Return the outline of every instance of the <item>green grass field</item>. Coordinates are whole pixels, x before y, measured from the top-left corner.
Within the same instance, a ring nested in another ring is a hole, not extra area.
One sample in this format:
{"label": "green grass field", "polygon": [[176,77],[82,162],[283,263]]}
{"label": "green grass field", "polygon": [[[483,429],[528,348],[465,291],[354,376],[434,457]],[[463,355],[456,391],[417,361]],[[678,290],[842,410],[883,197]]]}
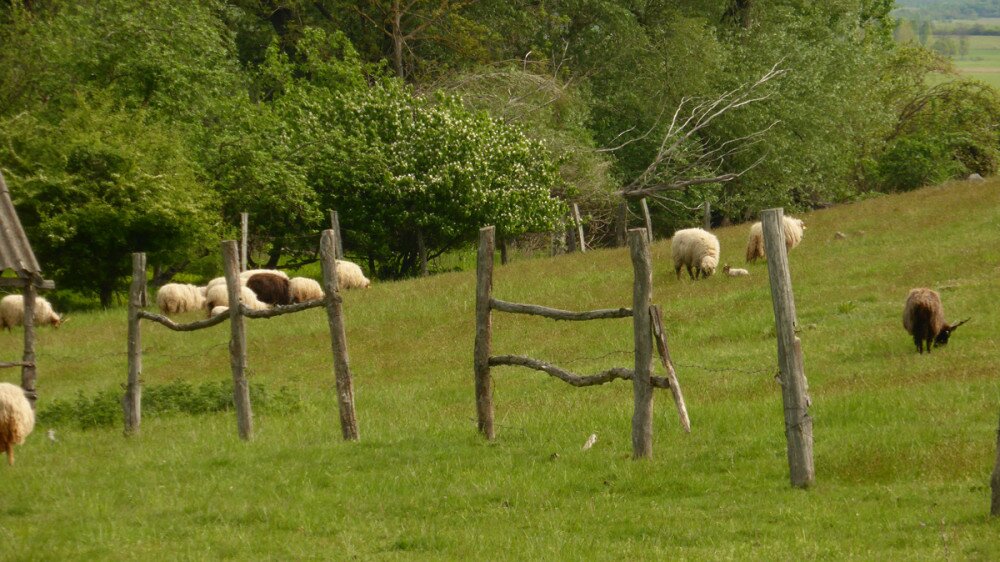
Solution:
{"label": "green grass field", "polygon": [[1000,89],[1000,36],[969,36],[969,55],[956,57],[952,60],[960,74],[980,80]]}
{"label": "green grass field", "polygon": [[[407,559],[999,559],[1000,523],[987,517],[1000,399],[997,377],[1000,280],[1000,181],[975,183],[953,183],[807,214],[806,238],[790,257],[814,420],[816,485],[806,492],[789,488],[772,316],[765,264],[750,266],[751,278],[713,277],[699,283],[673,277],[668,240],[654,243],[654,301],[664,306],[672,352],[691,414],[692,434],[683,434],[668,393],[657,394],[653,461],[630,461],[631,384],[578,389],[531,370],[494,369],[497,440],[489,444],[476,435],[472,372],[474,278],[466,271],[389,284],[344,295],[361,442],[341,442],[326,321],[321,310],[249,323],[250,380],[298,401],[294,412],[258,411],[254,441],[240,442],[233,413],[148,416],[138,437],[123,438],[120,424],[85,430],[68,423],[54,426],[57,442],[48,441],[43,423],[18,450],[15,467],[0,466],[5,489],[0,497],[0,560]],[[42,329],[38,344],[40,412],[60,401],[119,388],[126,378],[124,309],[77,314],[59,330]],[[496,270],[496,297],[577,310],[630,305],[631,271],[627,250],[601,250],[555,258],[518,261]],[[494,353],[530,354],[584,374],[631,362],[630,320],[571,323],[494,315]],[[226,324],[198,334],[175,333],[144,323],[144,382],[149,386],[180,380],[196,383],[229,380]],[[945,348],[919,356],[899,320],[907,290],[920,285],[940,290],[949,319],[972,317]],[[747,226],[719,229],[724,263],[741,264]],[[10,360],[20,355],[21,331],[0,335],[0,355]],[[600,438],[589,452],[580,448],[592,432]]]}

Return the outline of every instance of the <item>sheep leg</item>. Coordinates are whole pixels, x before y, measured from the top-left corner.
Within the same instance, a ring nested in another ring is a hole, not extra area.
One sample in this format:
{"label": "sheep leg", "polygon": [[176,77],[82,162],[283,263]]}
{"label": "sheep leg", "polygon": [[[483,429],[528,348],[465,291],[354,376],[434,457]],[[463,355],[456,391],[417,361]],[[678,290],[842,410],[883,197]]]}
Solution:
{"label": "sheep leg", "polygon": [[675,265],[675,271],[678,281],[680,278],[680,276],[682,267],[681,265],[677,265],[676,267]]}
{"label": "sheep leg", "polygon": [[6,452],[8,458],[8,462],[9,466],[13,466],[14,462],[14,457],[13,444],[8,442]]}
{"label": "sheep leg", "polygon": [[690,278],[693,280],[696,278],[692,272],[692,268],[691,265],[687,265],[686,267]]}

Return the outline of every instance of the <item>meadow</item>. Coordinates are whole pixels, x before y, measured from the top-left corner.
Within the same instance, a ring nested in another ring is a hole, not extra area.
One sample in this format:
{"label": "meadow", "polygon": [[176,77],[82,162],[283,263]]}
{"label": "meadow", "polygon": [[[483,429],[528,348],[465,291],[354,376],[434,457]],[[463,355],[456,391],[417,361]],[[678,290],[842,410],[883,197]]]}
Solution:
{"label": "meadow", "polygon": [[957,56],[952,59],[956,69],[962,75],[980,80],[995,87],[1000,89],[1000,36],[973,35],[968,37],[969,43],[969,53],[964,56]]}
{"label": "meadow", "polygon": [[[653,460],[630,460],[631,384],[576,389],[541,373],[515,368],[494,368],[497,440],[489,444],[476,434],[473,385],[474,273],[453,272],[344,293],[344,305],[361,441],[347,444],[340,438],[326,318],[321,310],[248,323],[250,380],[293,408],[260,408],[253,442],[239,441],[233,412],[146,415],[139,436],[123,437],[120,418],[88,428],[66,419],[37,426],[12,467],[0,466],[5,489],[0,498],[0,560],[405,559],[997,559],[1000,555],[1000,523],[987,516],[1000,401],[997,384],[1000,278],[1000,180],[952,183],[808,213],[805,241],[789,255],[814,418],[816,485],[805,491],[789,487],[774,330],[765,263],[752,265],[750,278],[676,279],[666,239],[654,242],[654,302],[663,305],[672,353],[691,415],[692,433],[682,433],[669,394],[659,391],[655,406]],[[126,378],[126,314],[123,308],[74,315],[59,330],[41,329],[38,342],[39,410],[105,393],[119,393]],[[523,259],[496,269],[494,289],[497,298],[579,310],[630,305],[632,274],[627,249],[609,249],[542,259]],[[584,374],[631,363],[631,320],[562,323],[494,313],[494,353],[529,354]],[[144,323],[144,381],[148,388],[184,381],[195,385],[230,379],[227,324],[191,335]],[[900,323],[907,290],[918,285],[940,290],[949,320],[971,317],[946,346],[920,356]],[[747,225],[719,229],[723,263],[742,264]],[[0,357],[19,358],[20,330],[0,335]],[[590,433],[599,435],[592,450],[580,450]],[[16,382],[18,373],[8,368],[0,376]]]}

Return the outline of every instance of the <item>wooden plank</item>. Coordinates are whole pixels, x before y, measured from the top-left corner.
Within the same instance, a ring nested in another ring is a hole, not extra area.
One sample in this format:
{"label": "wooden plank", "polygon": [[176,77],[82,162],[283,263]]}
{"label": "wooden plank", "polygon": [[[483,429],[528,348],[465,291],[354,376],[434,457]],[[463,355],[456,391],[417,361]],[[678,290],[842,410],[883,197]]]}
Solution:
{"label": "wooden plank", "polygon": [[661,362],[667,373],[666,378],[669,382],[669,387],[676,406],[682,427],[688,434],[691,430],[690,421],[683,396],[669,352],[667,342],[666,331],[663,324],[662,308],[658,305],[651,305],[650,310],[654,339]]}
{"label": "wooden plank", "polygon": [[126,391],[123,397],[124,431],[126,435],[139,434],[141,421],[141,405],[142,383],[141,379],[142,363],[141,333],[140,318],[139,314],[143,305],[146,281],[146,255],[142,253],[132,253],[132,281],[130,287],[128,305],[128,340],[127,344],[128,362],[128,370]]}
{"label": "wooden plank", "polygon": [[815,481],[812,420],[808,412],[810,401],[803,363],[800,340],[796,335],[797,318],[783,230],[783,208],[764,210],[761,215],[777,337],[777,343],[790,479],[793,487],[806,488]]}
{"label": "wooden plank", "polygon": [[251,440],[253,436],[253,417],[248,384],[246,376],[247,354],[245,325],[241,311],[240,289],[238,253],[236,242],[231,239],[221,243],[225,278],[227,286],[231,335],[229,347],[233,384],[234,402],[236,410],[239,436],[244,440]]}
{"label": "wooden plank", "polygon": [[537,305],[509,302],[491,298],[489,302],[492,309],[504,312],[519,314],[535,315],[558,320],[577,321],[601,319],[625,318],[632,316],[632,310],[627,308],[609,309],[603,309],[579,312],[556,309]]}
{"label": "wooden plank", "polygon": [[359,437],[354,400],[353,380],[349,363],[346,334],[342,308],[342,298],[339,291],[339,282],[336,264],[336,232],[332,229],[325,230],[321,238],[320,251],[327,314],[330,333],[337,392],[338,406],[343,440],[356,441]]}
{"label": "wooden plank", "polygon": [[652,371],[652,334],[648,310],[651,303],[652,285],[652,270],[651,257],[647,232],[642,229],[631,229],[629,233],[630,255],[634,272],[633,295],[634,366],[633,385],[634,411],[632,421],[633,459],[652,458],[652,426],[653,388],[651,383]]}
{"label": "wooden plank", "polygon": [[474,351],[474,368],[478,431],[491,441],[495,438],[492,387],[489,360],[492,344],[492,333],[491,302],[495,246],[495,230],[492,225],[480,229],[477,259],[476,305],[476,325]]}
{"label": "wooden plank", "polygon": [[22,359],[21,386],[34,411],[37,398],[36,384],[37,378],[37,371],[35,365],[35,352],[34,348],[35,338],[34,319],[37,291],[35,285],[29,284],[23,288],[23,297],[24,315],[23,319],[24,335],[24,349]]}

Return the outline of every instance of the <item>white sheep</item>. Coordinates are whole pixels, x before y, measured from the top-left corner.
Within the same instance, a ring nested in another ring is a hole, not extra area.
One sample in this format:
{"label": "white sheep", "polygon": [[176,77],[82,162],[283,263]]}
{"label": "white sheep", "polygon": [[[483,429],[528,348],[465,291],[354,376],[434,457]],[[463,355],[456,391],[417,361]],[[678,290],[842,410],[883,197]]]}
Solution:
{"label": "white sheep", "polygon": [[733,277],[745,276],[749,276],[749,271],[745,269],[737,268],[732,268],[729,264],[725,264],[723,269],[724,273],[728,276]]}
{"label": "white sheep", "polygon": [[[764,241],[761,222],[756,222],[751,227],[746,252],[746,261],[752,263],[761,258],[766,258],[765,254]],[[804,235],[805,226],[803,221],[789,216],[783,216],[783,228],[786,245],[786,250],[789,251],[797,246],[801,241]]]}
{"label": "white sheep", "polygon": [[314,300],[322,299],[324,295],[321,285],[316,281],[310,278],[302,277],[293,277],[289,283],[289,292],[291,303],[299,303]]}
{"label": "white sheep", "polygon": [[229,308],[228,306],[216,306],[211,309],[210,313],[210,317],[215,317],[228,312]]}
{"label": "white sheep", "polygon": [[26,438],[33,430],[35,420],[32,408],[21,387],[8,383],[0,383],[0,450],[6,451],[9,466],[14,464],[14,457],[13,446],[23,444]]}
{"label": "white sheep", "polygon": [[[689,275],[693,280],[702,277],[707,278],[713,274],[718,264],[720,252],[720,245],[716,236],[700,228],[678,230],[674,235],[672,242],[671,251],[677,277],[680,278],[681,268],[686,266]],[[691,273],[693,267],[696,273]]]}
{"label": "white sheep", "polygon": [[368,288],[371,284],[370,280],[364,276],[362,269],[355,263],[344,260],[336,260],[339,288],[345,289],[362,288]]}
{"label": "white sheep", "polygon": [[[204,306],[210,313],[214,309],[221,306],[229,307],[228,290],[227,284],[216,284],[208,288]],[[260,301],[252,290],[242,285],[240,291],[240,296],[243,303],[248,308],[252,310],[261,310],[271,308],[268,304]]]}
{"label": "white sheep", "polygon": [[[9,330],[13,327],[22,325],[24,316],[24,304],[22,295],[9,295],[0,300],[0,328]],[[44,297],[36,296],[33,316],[35,326],[51,325],[57,328],[62,321],[62,317],[55,313],[50,303]]]}
{"label": "white sheep", "polygon": [[168,283],[162,286],[157,292],[156,301],[158,308],[165,314],[172,314],[198,310],[204,307],[207,288],[203,288],[189,284]]}

